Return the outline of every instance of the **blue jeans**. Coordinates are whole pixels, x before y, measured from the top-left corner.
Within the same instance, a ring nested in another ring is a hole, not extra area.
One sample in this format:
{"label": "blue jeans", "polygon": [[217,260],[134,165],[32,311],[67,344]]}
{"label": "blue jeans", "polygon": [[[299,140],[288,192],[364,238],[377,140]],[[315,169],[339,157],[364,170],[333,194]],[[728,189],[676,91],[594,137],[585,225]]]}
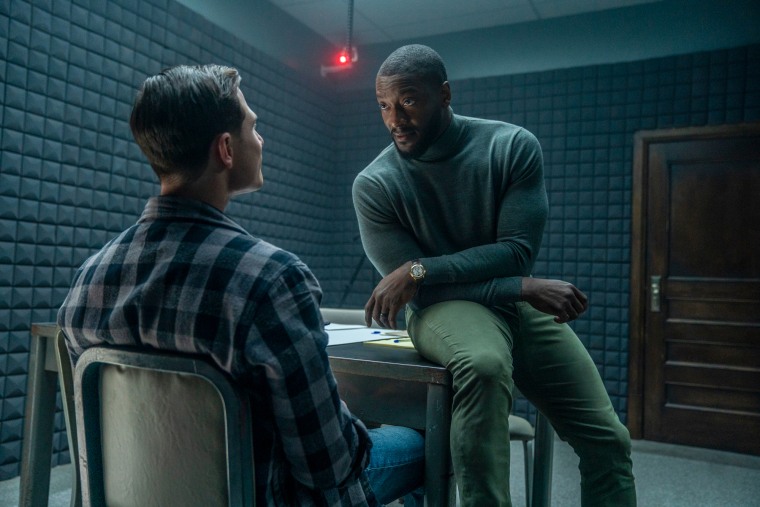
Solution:
{"label": "blue jeans", "polygon": [[424,479],[424,439],[421,434],[410,428],[391,426],[385,426],[369,430],[373,445],[368,466],[365,470],[371,487],[380,503],[384,505],[404,496],[404,507],[422,507],[423,495],[422,487]]}

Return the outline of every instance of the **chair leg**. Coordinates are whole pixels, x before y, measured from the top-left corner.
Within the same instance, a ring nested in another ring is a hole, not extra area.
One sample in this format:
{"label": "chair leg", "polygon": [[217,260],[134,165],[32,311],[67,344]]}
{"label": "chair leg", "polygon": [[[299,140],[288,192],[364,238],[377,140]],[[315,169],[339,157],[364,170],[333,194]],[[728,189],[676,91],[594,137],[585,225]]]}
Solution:
{"label": "chair leg", "polygon": [[531,507],[532,501],[533,467],[533,441],[523,441],[524,462],[525,470],[526,504],[526,507]]}

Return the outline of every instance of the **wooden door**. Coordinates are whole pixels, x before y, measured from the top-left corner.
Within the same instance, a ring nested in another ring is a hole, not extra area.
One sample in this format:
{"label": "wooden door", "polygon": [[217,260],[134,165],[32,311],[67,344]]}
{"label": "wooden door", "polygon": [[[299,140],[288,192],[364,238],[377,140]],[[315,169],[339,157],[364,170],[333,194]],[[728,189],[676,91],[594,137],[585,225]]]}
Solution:
{"label": "wooden door", "polygon": [[633,437],[760,455],[760,124],[731,126],[644,132],[636,135],[634,178],[629,424]]}

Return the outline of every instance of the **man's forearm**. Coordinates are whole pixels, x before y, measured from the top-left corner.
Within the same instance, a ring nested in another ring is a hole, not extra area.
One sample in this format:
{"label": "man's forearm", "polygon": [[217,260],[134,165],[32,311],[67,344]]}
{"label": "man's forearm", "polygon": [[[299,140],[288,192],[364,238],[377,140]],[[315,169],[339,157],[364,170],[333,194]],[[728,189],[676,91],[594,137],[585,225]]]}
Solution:
{"label": "man's forearm", "polygon": [[412,303],[417,309],[422,309],[437,303],[453,300],[463,300],[475,302],[487,306],[493,306],[520,301],[522,277],[502,277],[492,279],[485,282],[477,283],[422,285]]}

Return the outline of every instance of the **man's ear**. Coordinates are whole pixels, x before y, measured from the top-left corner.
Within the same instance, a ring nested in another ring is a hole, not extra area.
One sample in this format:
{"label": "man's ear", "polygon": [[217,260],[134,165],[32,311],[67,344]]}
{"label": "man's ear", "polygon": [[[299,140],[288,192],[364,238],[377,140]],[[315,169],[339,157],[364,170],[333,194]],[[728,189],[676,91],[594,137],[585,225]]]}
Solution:
{"label": "man's ear", "polygon": [[445,81],[441,86],[440,91],[442,100],[442,104],[447,107],[451,104],[451,91],[449,82]]}
{"label": "man's ear", "polygon": [[212,151],[211,155],[216,159],[217,163],[226,168],[232,167],[234,159],[233,154],[232,137],[230,133],[226,132],[216,136],[212,144]]}

